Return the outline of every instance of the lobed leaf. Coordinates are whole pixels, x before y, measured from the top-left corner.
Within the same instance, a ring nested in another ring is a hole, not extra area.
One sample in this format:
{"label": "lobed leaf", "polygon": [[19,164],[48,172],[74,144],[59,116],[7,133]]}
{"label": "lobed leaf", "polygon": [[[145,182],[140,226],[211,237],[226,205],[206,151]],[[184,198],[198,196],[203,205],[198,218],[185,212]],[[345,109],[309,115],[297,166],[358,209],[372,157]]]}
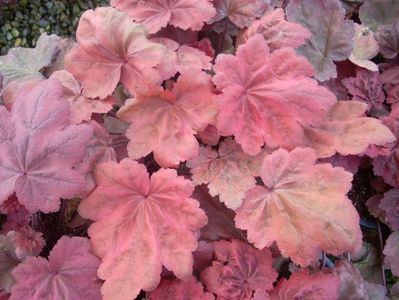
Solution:
{"label": "lobed leaf", "polygon": [[99,278],[106,280],[102,288],[103,299],[122,300],[130,300],[136,297],[142,289],[150,291],[156,288],[160,281],[160,276],[163,265],[180,279],[187,279],[191,277],[193,262],[192,252],[197,248],[197,240],[193,233],[207,224],[207,218],[205,214],[199,207],[198,202],[190,197],[193,191],[193,185],[190,181],[178,176],[175,170],[167,169],[162,169],[155,173],[150,178],[145,167],[130,159],[124,159],[119,163],[111,162],[98,164],[95,173],[96,188],[87,198],[82,200],[78,212],[84,217],[95,221],[88,230],[94,253],[103,260],[98,271]]}
{"label": "lobed leaf", "polygon": [[343,61],[349,57],[354,46],[354,40],[355,32],[353,20],[345,20],[345,10],[343,9],[339,0],[291,0],[288,5],[286,11],[288,20],[302,25],[313,34],[304,45],[298,49],[299,53],[305,56],[311,62],[315,69],[315,78],[322,81],[337,77],[336,67],[332,61]]}
{"label": "lobed leaf", "polygon": [[210,81],[211,77],[204,72],[196,71],[191,71],[181,75],[178,79],[172,90],[155,89],[135,96],[136,98],[127,100],[125,104],[118,112],[118,117],[123,120],[132,123],[125,134],[130,140],[128,147],[129,156],[135,159],[145,156],[153,151],[156,162],[164,167],[178,166],[179,162],[194,158],[198,155],[199,145],[194,135],[206,128],[208,124],[213,123],[216,113],[215,95]]}
{"label": "lobed leaf", "polygon": [[80,18],[76,34],[77,43],[73,49],[69,51],[65,57],[65,67],[81,84],[83,89],[82,94],[87,97],[104,99],[113,93],[119,81],[132,93],[138,87],[161,83],[161,76],[156,68],[161,62],[166,50],[163,45],[149,41],[142,25],[133,22],[128,15],[114,8],[108,7],[100,7],[95,10],[87,10]]}
{"label": "lobed leaf", "polygon": [[79,237],[71,237],[63,236],[58,241],[51,251],[47,260],[41,257],[30,257],[20,264],[13,270],[12,274],[16,281],[11,291],[11,295],[10,300],[31,299],[31,300],[52,299],[62,299],[79,300],[83,299],[94,300],[100,299],[100,282],[95,274],[99,264],[99,260],[90,252],[90,243],[87,238]]}
{"label": "lobed leaf", "polygon": [[306,59],[295,54],[294,50],[289,48],[281,48],[269,54],[269,47],[261,35],[257,34],[238,48],[236,55],[222,54],[218,55],[214,68],[215,74],[213,81],[222,93],[217,100],[219,110],[216,127],[221,135],[233,135],[245,152],[251,155],[255,155],[259,153],[264,143],[273,148],[278,146],[291,149],[303,142],[303,126],[319,124],[336,100],[335,96],[325,88],[318,85],[316,81],[312,79],[313,69]]}
{"label": "lobed leaf", "polygon": [[135,21],[143,24],[149,33],[154,34],[169,24],[184,30],[190,29],[198,31],[203,27],[204,23],[210,20],[216,13],[211,1],[209,0],[111,0],[110,4],[132,16]]}
{"label": "lobed leaf", "polygon": [[70,125],[69,121],[70,105],[62,96],[62,88],[59,81],[52,79],[35,83],[33,88],[29,87],[26,94],[21,90],[12,106],[11,114],[2,110],[6,127],[10,129],[11,123],[14,127],[14,133],[11,137],[6,130],[0,131],[0,169],[0,204],[15,192],[19,202],[31,213],[39,210],[46,213],[58,211],[60,203],[60,198],[73,198],[85,190],[85,179],[84,174],[74,169],[86,154],[86,148],[93,134],[93,129],[88,125]]}
{"label": "lobed leaf", "polygon": [[296,148],[290,152],[280,149],[265,158],[261,171],[261,177],[265,186],[259,185],[248,191],[241,207],[236,210],[236,227],[247,230],[248,240],[256,246],[259,250],[269,246],[275,241],[283,256],[290,257],[293,262],[305,266],[318,259],[321,251],[338,255],[344,252],[355,252],[361,247],[361,233],[359,225],[359,217],[356,210],[346,195],[351,186],[352,174],[340,168],[334,168],[329,164],[316,164],[316,153],[311,148]]}

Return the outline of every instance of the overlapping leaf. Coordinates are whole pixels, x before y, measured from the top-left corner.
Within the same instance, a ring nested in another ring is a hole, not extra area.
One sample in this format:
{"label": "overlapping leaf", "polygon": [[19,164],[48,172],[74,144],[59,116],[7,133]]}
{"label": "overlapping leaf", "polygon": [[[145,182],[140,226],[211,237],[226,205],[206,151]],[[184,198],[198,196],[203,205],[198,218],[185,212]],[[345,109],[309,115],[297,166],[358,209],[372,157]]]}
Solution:
{"label": "overlapping leaf", "polygon": [[270,246],[275,240],[283,256],[291,258],[293,262],[306,266],[320,257],[320,250],[337,255],[346,252],[352,252],[358,250],[361,244],[361,232],[358,224],[359,218],[357,212],[346,195],[351,186],[352,174],[340,168],[334,168],[329,164],[316,164],[316,155],[313,149],[307,148],[297,148],[290,152],[280,149],[265,158],[261,171],[261,176],[265,186],[257,186],[248,191],[241,207],[237,209],[235,221],[238,228],[247,230],[248,240],[260,249]]}
{"label": "overlapping leaf", "polygon": [[22,47],[12,48],[7,55],[0,57],[0,72],[3,77],[3,86],[7,85],[14,80],[25,80],[37,78],[44,78],[44,76],[40,73],[44,67],[46,67],[50,65],[56,57],[60,50],[58,44],[59,38],[55,35],[48,36],[47,34],[43,33],[38,40],[35,48],[20,48]]}
{"label": "overlapping leaf", "polygon": [[153,292],[149,293],[149,300],[186,300],[190,299],[195,300],[213,300],[214,296],[208,292],[204,292],[203,287],[201,283],[193,279],[186,281],[165,279],[161,281],[161,282],[158,286]]}
{"label": "overlapping leaf", "polygon": [[147,38],[143,26],[133,22],[128,15],[114,8],[108,7],[101,7],[94,10],[88,10],[81,16],[77,30],[77,44],[65,57],[65,67],[82,85],[84,96],[91,98],[99,98],[104,99],[113,93],[119,81],[133,94],[136,87],[149,85],[161,82],[161,76],[155,67],[160,64],[166,50],[164,46],[157,43],[150,42]]}
{"label": "overlapping leaf", "polygon": [[290,300],[295,299],[318,300],[322,299],[325,300],[334,300],[338,299],[340,282],[338,276],[334,275],[335,274],[321,273],[310,274],[305,270],[292,274],[288,280],[284,279],[280,280],[277,286],[270,295],[270,300]]}
{"label": "overlapping leaf", "polygon": [[185,30],[190,29],[195,30],[199,30],[203,27],[204,23],[210,20],[216,13],[211,1],[209,0],[111,0],[111,6],[115,7],[129,14],[136,21],[143,24],[149,33],[156,33],[162,28],[169,24]]}
{"label": "overlapping leaf", "polygon": [[112,107],[115,102],[115,97],[109,97],[103,100],[95,99],[91,99],[86,97],[82,95],[82,90],[79,83],[75,79],[70,73],[64,70],[53,72],[50,78],[57,79],[61,84],[63,88],[63,97],[69,101],[71,105],[71,109],[70,120],[71,124],[78,124],[84,121],[90,121],[92,113],[106,113],[113,108]]}
{"label": "overlapping leaf", "polygon": [[207,218],[205,214],[199,207],[199,203],[190,197],[194,188],[190,181],[178,176],[174,170],[162,169],[155,173],[150,178],[144,166],[130,159],[125,159],[118,164],[114,162],[98,164],[95,173],[96,189],[85,199],[81,203],[79,211],[82,216],[96,221],[90,227],[88,232],[92,242],[93,250],[103,261],[98,271],[99,278],[106,280],[101,290],[105,300],[130,300],[136,297],[142,289],[150,292],[159,284],[162,265],[173,272],[180,279],[187,279],[191,276],[193,261],[192,253],[197,247],[197,241],[193,233],[207,223]]}
{"label": "overlapping leaf", "polygon": [[381,200],[378,206],[378,208],[382,210],[384,213],[384,219],[387,224],[394,230],[399,230],[399,190],[397,189],[392,189],[384,194],[384,196]]}
{"label": "overlapping leaf", "polygon": [[246,243],[238,240],[226,241],[221,240],[214,243],[214,255],[215,259],[212,265],[204,270],[201,274],[201,279],[208,290],[216,294],[220,300],[238,300],[261,299],[261,298],[254,298],[254,294],[260,294],[267,295],[266,291],[271,290],[278,274],[272,267],[272,255],[270,250],[266,248],[262,250],[255,249]]}
{"label": "overlapping leaf", "polygon": [[30,299],[31,300],[54,299],[83,300],[81,299],[93,300],[97,300],[101,298],[100,291],[101,284],[96,275],[96,272],[99,265],[99,261],[94,255],[90,253],[90,243],[87,238],[79,237],[71,237],[63,236],[58,241],[51,252],[47,260],[41,257],[30,257],[13,270],[12,274],[16,281],[11,291],[11,295],[10,300]]}
{"label": "overlapping leaf", "polygon": [[304,1],[300,0],[291,0],[286,10],[288,19],[291,21],[299,23],[309,30],[312,34],[308,41],[298,51],[308,59],[312,64],[316,71],[315,77],[320,81],[324,81],[332,77],[337,77],[336,67],[332,61],[343,61],[349,57],[354,46],[354,39],[355,31],[353,22],[349,20],[345,20],[345,10],[343,9],[339,0],[308,0]]}
{"label": "overlapping leaf", "polygon": [[379,47],[377,42],[372,31],[371,32],[368,28],[355,23],[355,44],[350,56],[349,55],[349,60],[355,64],[359,66],[367,69],[374,72],[378,72],[378,66],[370,60],[377,55],[379,51]]}
{"label": "overlapping leaf", "polygon": [[382,87],[382,82],[380,74],[377,72],[373,72],[363,69],[356,69],[356,76],[343,79],[342,82],[344,86],[348,89],[349,93],[353,96],[352,100],[361,101],[367,104],[367,110],[370,111],[373,107],[378,108],[382,108],[385,97]]}
{"label": "overlapping leaf", "polygon": [[0,290],[4,290],[8,293],[15,282],[15,280],[11,273],[14,268],[21,262],[15,254],[15,247],[12,242],[11,236],[7,235],[0,235]]}
{"label": "overlapping leaf", "polygon": [[309,31],[301,25],[296,23],[286,21],[284,11],[281,9],[269,10],[258,20],[254,21],[244,33],[241,39],[245,41],[246,40],[257,33],[262,34],[270,48],[272,50],[278,49],[284,47],[289,47],[296,48],[303,45],[311,35]]}
{"label": "overlapping leaf", "polygon": [[198,155],[199,145],[194,135],[206,128],[208,124],[213,123],[216,113],[215,96],[209,75],[203,72],[194,71],[185,73],[179,77],[172,90],[164,90],[158,89],[147,92],[142,95],[136,95],[136,98],[128,100],[118,113],[118,117],[131,123],[126,135],[130,140],[128,147],[129,156],[135,159],[142,157],[152,152],[157,162],[164,167],[177,166],[179,162],[194,158]]}
{"label": "overlapping leaf", "polygon": [[367,26],[374,31],[378,30],[379,27],[383,25],[391,24],[398,20],[399,12],[399,2],[395,0],[368,0],[359,8],[359,16],[361,23],[365,26]]}
{"label": "overlapping leaf", "polygon": [[396,276],[399,276],[399,259],[398,261],[399,253],[399,231],[394,231],[389,237],[386,242],[383,252],[385,256],[384,260],[384,264],[387,268],[391,269],[392,274]]}
{"label": "overlapping leaf", "polygon": [[303,143],[303,126],[320,124],[330,107],[336,102],[335,96],[325,88],[317,85],[316,81],[310,77],[313,73],[313,69],[306,59],[295,54],[294,50],[289,48],[278,49],[269,54],[269,48],[262,35],[258,34],[249,39],[246,43],[238,48],[236,56],[223,54],[218,55],[214,69],[216,74],[212,80],[223,93],[218,97],[219,113],[217,119],[217,129],[221,135],[234,135],[236,140],[242,147],[245,152],[251,155],[257,155],[264,143],[271,147],[281,146],[287,148],[292,148]]}
{"label": "overlapping leaf", "polygon": [[227,208],[235,209],[240,206],[246,191],[255,186],[256,183],[255,176],[259,176],[260,168],[260,163],[264,156],[264,153],[261,153],[256,156],[251,156],[243,152],[240,146],[233,139],[227,139],[220,144],[218,152],[209,147],[200,147],[199,156],[186,164],[191,168],[192,178],[193,182],[197,185],[205,183],[208,184],[209,191],[212,196],[219,196],[220,201],[226,204]]}
{"label": "overlapping leaf", "polygon": [[397,22],[389,25],[380,26],[376,34],[376,38],[378,42],[381,54],[386,58],[391,59],[396,57],[399,53],[399,19]]}
{"label": "overlapping leaf", "polygon": [[227,18],[235,25],[240,28],[243,28],[248,26],[255,20],[256,16],[262,8],[262,1],[256,0],[214,0],[214,4],[216,9],[216,14],[211,22],[214,23],[223,19]]}
{"label": "overlapping leaf", "polygon": [[50,79],[36,84],[34,88],[28,88],[28,94],[20,92],[12,107],[11,113],[6,112],[4,108],[0,108],[2,116],[2,123],[0,134],[0,203],[4,202],[9,196],[15,192],[19,202],[25,206],[30,212],[40,211],[45,212],[53,212],[59,210],[60,198],[71,198],[80,194],[85,188],[85,175],[74,169],[86,154],[86,148],[94,132],[90,125],[70,125],[69,120],[70,107],[68,101],[62,98],[62,87],[57,80]]}
{"label": "overlapping leaf", "polygon": [[305,133],[307,144],[316,150],[318,157],[328,157],[333,155],[337,152],[343,155],[354,155],[359,154],[366,150],[369,145],[383,145],[396,141],[395,137],[388,127],[387,127],[378,119],[363,116],[368,106],[364,103],[353,101],[338,101],[329,112],[325,121],[318,126],[314,127],[306,127]]}

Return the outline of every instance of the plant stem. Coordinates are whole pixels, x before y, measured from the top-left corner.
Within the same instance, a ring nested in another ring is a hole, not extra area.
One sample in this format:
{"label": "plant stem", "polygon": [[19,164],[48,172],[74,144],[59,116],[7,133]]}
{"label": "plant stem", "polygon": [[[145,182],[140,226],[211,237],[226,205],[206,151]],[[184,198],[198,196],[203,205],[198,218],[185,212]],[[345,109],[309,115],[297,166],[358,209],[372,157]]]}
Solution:
{"label": "plant stem", "polygon": [[378,220],[376,220],[377,224],[379,240],[380,245],[381,255],[380,259],[381,259],[380,263],[381,269],[381,273],[384,287],[386,288],[386,283],[385,270],[383,264],[383,256],[382,258],[383,248],[384,248],[383,245],[382,235],[380,223]]}

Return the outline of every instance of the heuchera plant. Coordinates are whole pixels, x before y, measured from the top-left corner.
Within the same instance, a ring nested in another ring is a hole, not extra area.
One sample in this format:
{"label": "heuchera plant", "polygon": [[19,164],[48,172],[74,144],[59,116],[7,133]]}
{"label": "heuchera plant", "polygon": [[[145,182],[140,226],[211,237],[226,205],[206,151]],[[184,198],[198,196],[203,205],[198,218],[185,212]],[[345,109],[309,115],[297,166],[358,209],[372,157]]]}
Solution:
{"label": "heuchera plant", "polygon": [[[355,263],[367,254],[369,241],[363,240],[361,223],[379,231],[381,266],[394,280],[399,274],[399,61],[399,4],[391,0],[110,0],[110,6],[87,11],[81,16],[76,33],[76,41],[43,33],[34,49],[14,48],[0,60],[0,299],[59,300],[132,300],[137,299],[164,300],[285,300],[390,299],[398,299],[399,283],[369,276]],[[367,171],[367,183],[372,192],[360,204],[352,202],[358,175]]]}

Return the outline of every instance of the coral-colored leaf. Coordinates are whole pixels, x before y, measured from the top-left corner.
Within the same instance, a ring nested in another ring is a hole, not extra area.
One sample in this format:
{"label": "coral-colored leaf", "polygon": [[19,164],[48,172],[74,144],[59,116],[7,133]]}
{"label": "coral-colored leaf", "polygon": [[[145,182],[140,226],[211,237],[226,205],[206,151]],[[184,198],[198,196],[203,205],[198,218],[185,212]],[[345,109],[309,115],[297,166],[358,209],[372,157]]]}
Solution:
{"label": "coral-colored leaf", "polygon": [[194,135],[206,128],[208,124],[213,123],[216,113],[215,97],[209,75],[198,71],[184,73],[179,78],[172,90],[157,90],[138,95],[133,99],[128,100],[118,113],[118,117],[131,123],[126,135],[130,140],[128,147],[129,156],[135,159],[142,157],[153,151],[157,162],[164,167],[177,166],[179,162],[194,158],[198,155],[198,143]]}
{"label": "coral-colored leaf", "polygon": [[156,33],[162,28],[169,24],[185,30],[189,29],[196,30],[200,30],[205,22],[209,21],[216,13],[214,8],[210,0],[111,0],[111,6],[115,7],[129,14],[136,21],[143,24],[149,33]]}
{"label": "coral-colored leaf", "polygon": [[377,72],[371,72],[367,70],[363,69],[356,69],[356,77],[346,78],[342,80],[343,85],[347,88],[349,93],[353,96],[352,100],[365,102],[368,106],[368,112],[372,107],[381,108],[384,101],[385,97],[382,87],[382,82],[380,74]]}
{"label": "coral-colored leaf", "polygon": [[206,215],[199,207],[199,203],[190,197],[194,188],[190,181],[178,176],[174,170],[168,169],[162,169],[155,173],[150,178],[144,166],[130,159],[124,159],[118,164],[114,162],[98,164],[95,171],[96,189],[85,199],[81,203],[79,211],[82,216],[94,220],[88,231],[94,252],[103,260],[98,272],[99,277],[105,280],[102,291],[105,300],[130,300],[136,297],[142,289],[150,292],[159,284],[162,265],[173,272],[180,279],[188,279],[192,272],[193,258],[191,253],[197,248],[197,241],[193,233],[205,225],[207,221]]}
{"label": "coral-colored leaf", "polygon": [[354,46],[354,37],[355,33],[354,24],[351,20],[345,20],[345,10],[343,9],[339,0],[308,0],[304,1],[300,0],[291,0],[287,8],[287,16],[289,21],[295,22],[299,23],[309,30],[312,34],[308,41],[298,51],[306,57],[312,64],[315,67],[316,73],[315,77],[320,81],[324,81],[332,77],[337,78],[336,68],[333,61],[341,61],[348,58]]}
{"label": "coral-colored leaf", "polygon": [[396,57],[399,53],[399,20],[397,22],[389,25],[381,26],[376,34],[376,38],[378,42],[381,54],[388,59],[392,59]]}
{"label": "coral-colored leaf", "polygon": [[385,256],[384,261],[384,265],[389,269],[391,269],[392,274],[396,276],[399,276],[399,259],[398,261],[399,253],[399,231],[394,231],[389,237],[386,242],[386,244],[383,252]]}
{"label": "coral-colored leaf", "polygon": [[307,148],[297,148],[290,152],[280,149],[265,158],[261,172],[261,176],[265,186],[257,186],[248,191],[241,207],[237,210],[236,221],[236,227],[247,230],[248,238],[257,248],[262,249],[269,246],[275,241],[283,256],[291,258],[293,262],[302,265],[307,265],[319,258],[322,250],[336,255],[346,252],[354,252],[361,246],[361,231],[358,223],[359,217],[356,210],[346,195],[351,186],[352,174],[340,168],[334,168],[329,164],[316,164],[316,155],[313,149]]}
{"label": "coral-colored leaf", "polygon": [[132,94],[137,86],[149,85],[161,82],[161,76],[155,68],[161,61],[166,50],[163,45],[151,42],[147,39],[143,26],[133,22],[128,15],[114,8],[108,7],[101,7],[94,10],[88,10],[81,16],[77,30],[77,44],[65,57],[65,67],[82,85],[83,95],[87,97],[104,99],[112,94],[120,80]]}
{"label": "coral-colored leaf", "polygon": [[106,113],[113,108],[112,107],[115,102],[115,97],[109,97],[103,100],[97,99],[91,99],[86,97],[82,95],[82,90],[79,83],[75,79],[70,73],[64,70],[53,72],[50,78],[57,79],[61,83],[64,92],[63,97],[69,101],[71,105],[71,109],[70,120],[71,124],[78,124],[84,121],[89,121],[91,117],[92,113]]}
{"label": "coral-colored leaf", "polygon": [[216,9],[216,14],[212,20],[212,24],[227,17],[233,24],[240,28],[248,27],[255,19],[260,7],[260,1],[256,0],[214,0],[214,4]]}
{"label": "coral-colored leaf", "polygon": [[258,293],[267,291],[272,289],[273,283],[279,274],[272,267],[273,260],[271,251],[267,248],[260,250],[254,248],[248,244],[239,240],[223,241],[214,242],[214,255],[215,259],[212,265],[204,270],[201,274],[201,279],[208,290],[214,293],[222,300],[226,299],[233,300],[246,300],[253,299],[253,292]]}
{"label": "coral-colored leaf", "polygon": [[282,146],[290,149],[301,144],[303,137],[303,126],[318,124],[324,117],[328,110],[336,101],[335,96],[325,88],[317,85],[316,81],[310,77],[313,73],[313,68],[304,58],[297,55],[293,49],[287,48],[278,49],[270,54],[268,45],[261,35],[257,34],[249,39],[246,43],[238,48],[236,56],[223,54],[218,55],[214,69],[216,73],[212,80],[223,93],[218,98],[219,112],[217,122],[217,129],[221,135],[233,135],[246,153],[253,155],[258,154],[264,143],[271,147]]}
{"label": "coral-colored leaf", "polygon": [[193,182],[197,185],[207,183],[211,195],[214,196],[218,195],[221,202],[225,203],[228,208],[235,209],[240,206],[246,191],[255,186],[256,183],[255,176],[259,176],[260,168],[260,163],[265,155],[262,152],[256,156],[251,156],[243,152],[240,146],[233,140],[229,138],[221,143],[217,152],[210,147],[200,147],[199,156],[186,164],[191,168],[192,178]]}
{"label": "coral-colored leaf", "polygon": [[25,80],[37,78],[45,78],[40,72],[43,68],[50,65],[60,50],[57,43],[60,39],[55,35],[48,36],[47,34],[43,33],[37,41],[36,47],[32,49],[30,48],[20,48],[22,47],[12,48],[7,55],[0,57],[0,72],[3,77],[3,86],[7,86],[12,80]]}
{"label": "coral-colored leaf", "polygon": [[153,292],[149,293],[149,300],[213,300],[214,296],[208,292],[204,292],[202,284],[194,279],[191,279],[187,281],[164,279],[159,285]]}
{"label": "coral-colored leaf", "polygon": [[284,47],[289,47],[296,48],[303,45],[311,35],[309,31],[301,25],[296,23],[286,21],[284,11],[281,9],[276,9],[267,12],[258,20],[252,23],[244,33],[242,39],[246,40],[252,36],[258,33],[262,34],[270,48],[272,50],[278,49]]}
{"label": "coral-colored leaf", "polygon": [[378,66],[373,62],[370,59],[374,58],[379,52],[379,47],[377,42],[372,31],[365,27],[356,23],[355,24],[355,44],[350,56],[349,55],[349,60],[355,64],[359,66],[374,72],[378,71]]}
{"label": "coral-colored leaf", "polygon": [[276,288],[271,292],[270,297],[271,300],[290,300],[294,299],[319,300],[338,300],[340,283],[338,275],[318,272],[320,273],[310,274],[305,270],[292,274],[288,280],[284,279],[280,280]]}
{"label": "coral-colored leaf", "polygon": [[399,230],[399,189],[392,189],[384,194],[384,196],[381,200],[378,206],[378,208],[382,210],[384,213],[384,218],[386,223],[394,230]]}
{"label": "coral-colored leaf", "polygon": [[94,132],[90,125],[69,125],[69,118],[70,107],[68,102],[62,98],[62,88],[59,82],[53,79],[49,79],[38,83],[33,89],[28,88],[28,93],[24,94],[22,89],[14,103],[10,114],[5,114],[3,109],[5,125],[12,122],[15,128],[15,135],[10,139],[3,140],[0,145],[0,203],[4,202],[15,190],[18,201],[22,204],[31,212],[39,211],[46,212],[53,212],[59,210],[60,198],[71,198],[76,196],[85,189],[85,176],[73,168],[81,162],[86,152],[86,148]]}
{"label": "coral-colored leaf", "polygon": [[366,150],[369,145],[382,145],[395,141],[395,137],[388,127],[387,127],[378,119],[363,116],[367,107],[365,103],[354,101],[338,101],[334,107],[330,111],[325,120],[318,126],[305,128],[305,134],[308,145],[315,149],[318,157],[328,157],[333,155],[337,152],[343,155],[352,155],[359,154]]}
{"label": "coral-colored leaf", "polygon": [[12,287],[10,300],[30,299],[31,300],[54,299],[83,300],[81,299],[96,300],[100,299],[100,282],[96,276],[96,272],[99,265],[99,261],[94,255],[90,253],[90,244],[88,238],[78,237],[72,237],[62,236],[49,254],[48,260],[41,257],[30,257],[14,269],[12,273],[17,283]]}

